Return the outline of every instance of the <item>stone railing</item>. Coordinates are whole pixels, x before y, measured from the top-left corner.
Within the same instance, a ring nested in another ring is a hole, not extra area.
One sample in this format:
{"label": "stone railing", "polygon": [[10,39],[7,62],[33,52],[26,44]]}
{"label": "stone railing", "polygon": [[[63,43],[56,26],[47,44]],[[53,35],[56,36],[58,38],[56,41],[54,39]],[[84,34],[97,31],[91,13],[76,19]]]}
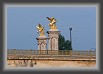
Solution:
{"label": "stone railing", "polygon": [[11,55],[15,54],[13,55],[17,54],[15,55],[68,55],[75,56],[73,55],[78,56],[96,56],[96,51],[89,50],[85,51],[77,50],[22,50],[12,49],[8,49],[7,51],[7,55],[13,54]]}
{"label": "stone railing", "polygon": [[88,51],[84,51],[70,50],[51,50],[53,51],[49,50],[22,50],[12,49],[8,49],[7,52],[7,59],[10,60],[31,60],[29,59],[34,60],[80,60],[78,61],[83,60],[88,60],[86,61],[90,60],[94,60],[95,62],[96,58],[96,51],[90,51],[92,50]]}

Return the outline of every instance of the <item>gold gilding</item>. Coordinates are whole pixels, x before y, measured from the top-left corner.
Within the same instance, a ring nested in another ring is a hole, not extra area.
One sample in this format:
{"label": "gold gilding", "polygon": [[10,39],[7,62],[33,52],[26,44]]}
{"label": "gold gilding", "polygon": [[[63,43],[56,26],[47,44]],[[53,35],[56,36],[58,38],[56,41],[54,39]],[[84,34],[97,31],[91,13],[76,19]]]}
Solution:
{"label": "gold gilding", "polygon": [[55,18],[52,17],[52,18],[47,17],[47,18],[50,22],[49,25],[50,29],[57,29],[56,22],[57,22]]}
{"label": "gold gilding", "polygon": [[45,30],[43,26],[40,25],[42,24],[38,24],[38,26],[36,26],[37,30],[38,28],[39,36],[45,36],[44,30]]}

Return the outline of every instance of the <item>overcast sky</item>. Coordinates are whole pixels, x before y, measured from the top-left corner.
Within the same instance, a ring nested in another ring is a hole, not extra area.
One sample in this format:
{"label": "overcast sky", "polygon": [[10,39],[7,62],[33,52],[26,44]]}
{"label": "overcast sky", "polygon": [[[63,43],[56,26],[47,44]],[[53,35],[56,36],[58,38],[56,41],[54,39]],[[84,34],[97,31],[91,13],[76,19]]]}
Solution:
{"label": "overcast sky", "polygon": [[[60,6],[62,7],[22,7],[18,6],[20,7],[8,7],[7,10],[7,48],[10,49],[33,49],[37,50],[37,42],[36,38],[38,37],[37,29],[36,27],[39,23],[44,26],[45,26],[45,32],[49,30],[49,25],[48,27],[49,22],[46,17],[52,17],[56,18],[58,22],[56,24],[58,29],[65,38],[67,40],[69,39],[70,41],[70,33],[69,28],[72,27],[72,46],[74,50],[87,50],[91,48],[96,48],[96,7],[64,7]],[[47,33],[46,36],[48,36]]]}

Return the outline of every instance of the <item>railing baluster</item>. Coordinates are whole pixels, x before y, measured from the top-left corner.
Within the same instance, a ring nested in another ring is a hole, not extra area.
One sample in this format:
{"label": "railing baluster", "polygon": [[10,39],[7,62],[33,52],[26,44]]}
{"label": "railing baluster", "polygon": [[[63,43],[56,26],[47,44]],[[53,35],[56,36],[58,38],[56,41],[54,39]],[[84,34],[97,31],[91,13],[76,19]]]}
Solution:
{"label": "railing baluster", "polygon": [[[96,57],[96,51],[93,51],[89,50],[91,51],[86,50],[88,51],[78,50],[51,50],[53,51],[49,50],[32,50],[33,49],[29,50],[25,50],[13,49],[14,50],[8,49],[7,52],[7,56],[8,54],[7,58],[9,59],[9,57],[13,56],[11,57],[15,59],[16,58],[20,58],[21,57],[23,59],[28,58],[29,60],[31,56],[31,59],[36,59],[33,57],[40,58],[38,57],[43,58],[48,58],[53,57],[51,58],[58,59],[63,58],[63,60],[68,59],[67,57],[69,57],[73,59],[75,59],[72,57],[83,58],[81,59],[88,58],[89,60],[93,60],[91,59]],[[62,55],[64,57],[59,57]],[[49,56],[49,55],[53,55],[54,56]],[[39,52],[41,51],[41,53]]]}

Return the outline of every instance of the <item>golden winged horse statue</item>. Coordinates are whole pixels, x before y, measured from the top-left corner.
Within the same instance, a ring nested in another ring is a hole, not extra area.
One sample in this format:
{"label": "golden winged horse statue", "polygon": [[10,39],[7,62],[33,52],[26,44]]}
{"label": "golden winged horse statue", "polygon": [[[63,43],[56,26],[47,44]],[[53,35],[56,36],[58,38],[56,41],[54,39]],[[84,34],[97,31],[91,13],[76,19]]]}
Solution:
{"label": "golden winged horse statue", "polygon": [[39,36],[45,36],[44,30],[45,30],[43,26],[40,25],[42,24],[37,24],[39,25],[35,27],[39,30],[36,32],[39,32]]}
{"label": "golden winged horse statue", "polygon": [[57,29],[56,22],[57,22],[55,18],[51,17],[53,18],[45,17],[50,21],[49,25],[50,29]]}

